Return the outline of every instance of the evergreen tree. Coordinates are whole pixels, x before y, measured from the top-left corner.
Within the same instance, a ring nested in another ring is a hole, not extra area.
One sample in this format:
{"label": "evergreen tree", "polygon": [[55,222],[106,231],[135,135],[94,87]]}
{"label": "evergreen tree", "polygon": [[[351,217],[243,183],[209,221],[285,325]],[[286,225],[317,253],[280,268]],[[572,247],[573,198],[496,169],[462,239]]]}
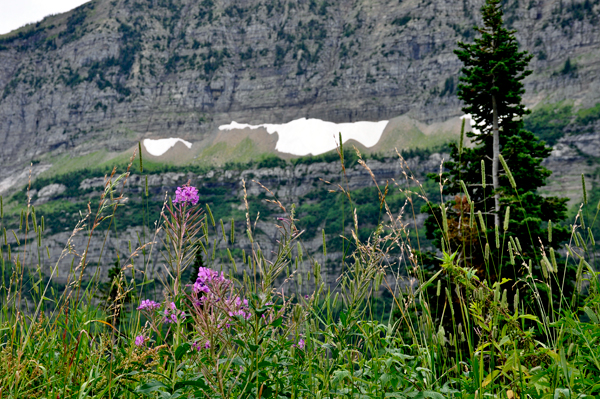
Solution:
{"label": "evergreen tree", "polygon": [[202,254],[202,249],[199,244],[195,255],[194,264],[192,265],[191,272],[189,278],[189,280],[192,284],[195,283],[198,278],[199,269],[205,267],[204,262],[204,260]]}
{"label": "evergreen tree", "polygon": [[[528,113],[520,99],[524,91],[522,80],[531,73],[526,68],[532,56],[520,51],[513,32],[504,28],[500,0],[487,0],[482,8],[483,26],[474,28],[482,35],[471,44],[458,43],[459,48],[455,52],[464,65],[457,94],[464,104],[463,111],[471,116],[479,133],[467,132],[473,147],[463,147],[462,142],[451,145],[450,161],[446,162],[443,178],[448,180],[443,190],[455,198],[446,204],[446,222],[444,223],[441,209],[427,209],[431,215],[426,222],[427,235],[437,246],[449,252],[460,251],[460,261],[462,266],[476,269],[479,277],[491,283],[506,278],[510,279],[509,296],[518,287],[533,306],[533,296],[527,296],[528,284],[513,284],[530,273],[538,282],[542,280],[541,260],[543,251],[550,260],[550,248],[555,248],[569,236],[566,228],[554,225],[551,237],[546,230],[548,221],[555,223],[566,218],[566,198],[542,197],[537,191],[552,173],[541,164],[552,150],[532,133],[523,129],[522,117]],[[500,156],[504,159],[514,179],[514,189],[507,168],[500,169]],[[537,287],[547,291],[545,283]],[[511,250],[514,255],[514,264],[510,255]]]}
{"label": "evergreen tree", "polygon": [[125,291],[123,285],[123,278],[119,258],[115,262],[113,267],[108,270],[108,281],[99,285],[98,297],[102,300],[101,306],[109,315],[108,320],[113,326],[118,327],[125,315],[124,308],[127,304],[131,303],[133,299],[133,295],[131,291]]}

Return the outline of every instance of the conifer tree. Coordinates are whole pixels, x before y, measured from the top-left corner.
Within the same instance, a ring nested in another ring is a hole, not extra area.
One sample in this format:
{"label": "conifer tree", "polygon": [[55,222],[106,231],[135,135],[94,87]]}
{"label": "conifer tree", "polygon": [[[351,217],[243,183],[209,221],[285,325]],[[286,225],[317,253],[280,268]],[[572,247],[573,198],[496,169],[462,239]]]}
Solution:
{"label": "conifer tree", "polygon": [[[427,235],[439,247],[451,252],[460,250],[460,265],[476,269],[479,277],[491,283],[504,278],[512,279],[508,293],[521,285],[521,293],[529,288],[524,284],[514,284],[530,273],[541,281],[542,252],[548,254],[551,247],[555,249],[568,237],[567,229],[554,224],[566,217],[566,198],[542,197],[537,190],[545,185],[551,173],[541,162],[550,155],[551,150],[532,133],[523,129],[522,117],[528,113],[520,98],[524,92],[523,79],[531,73],[526,69],[531,56],[525,52],[520,52],[513,32],[503,26],[501,0],[487,0],[482,8],[483,26],[474,28],[480,35],[472,44],[458,43],[459,48],[455,52],[464,65],[457,94],[464,104],[463,111],[471,116],[479,132],[466,133],[472,143],[472,147],[462,147],[462,137],[459,145],[451,144],[451,159],[445,163],[446,172],[442,176],[447,180],[444,192],[455,198],[446,204],[446,219],[444,224],[441,209],[429,209],[431,215],[426,222]],[[545,230],[548,220],[554,223],[551,235]],[[510,172],[500,165],[501,156]]]}

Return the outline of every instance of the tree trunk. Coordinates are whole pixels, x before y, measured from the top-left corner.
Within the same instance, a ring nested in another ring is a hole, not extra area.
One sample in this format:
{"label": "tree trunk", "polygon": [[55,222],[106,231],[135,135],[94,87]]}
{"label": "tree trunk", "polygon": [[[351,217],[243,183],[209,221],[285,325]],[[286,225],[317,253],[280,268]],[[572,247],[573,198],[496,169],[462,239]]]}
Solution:
{"label": "tree trunk", "polygon": [[496,99],[494,95],[492,95],[493,117],[493,148],[492,171],[493,186],[495,194],[494,195],[495,205],[494,216],[495,226],[500,226],[500,204],[499,183],[499,166],[498,168],[499,160],[499,138],[498,115]]}

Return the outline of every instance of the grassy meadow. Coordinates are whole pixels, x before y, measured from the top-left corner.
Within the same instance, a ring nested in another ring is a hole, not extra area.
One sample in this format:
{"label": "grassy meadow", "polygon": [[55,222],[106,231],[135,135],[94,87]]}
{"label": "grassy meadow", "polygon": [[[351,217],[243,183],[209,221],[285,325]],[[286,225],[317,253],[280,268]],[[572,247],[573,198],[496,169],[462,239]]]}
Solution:
{"label": "grassy meadow", "polygon": [[[571,222],[571,240],[564,243],[563,256],[538,255],[544,271],[543,281],[534,281],[526,263],[521,283],[531,286],[533,296],[506,296],[512,281],[494,281],[460,265],[461,248],[448,248],[429,268],[420,249],[419,232],[411,231],[406,221],[420,211],[416,198],[432,207],[440,207],[422,191],[407,191],[394,187],[375,187],[380,199],[371,205],[381,210],[380,222],[368,231],[362,228],[354,193],[340,185],[341,199],[326,203],[351,225],[339,242],[344,255],[331,260],[323,231],[322,254],[310,255],[304,246],[305,233],[295,207],[268,195],[278,233],[277,250],[267,254],[256,237],[256,224],[244,196],[245,231],[243,241],[229,223],[217,220],[200,195],[200,203],[178,201],[179,195],[171,192],[163,204],[149,203],[147,218],[156,217],[155,230],[145,232],[145,241],[121,256],[110,272],[109,282],[97,274],[85,279],[85,269],[94,268],[102,261],[86,256],[90,241],[110,232],[127,206],[122,193],[132,165],[139,166],[134,154],[124,174],[107,173],[102,190],[81,214],[58,261],[47,270],[41,270],[43,252],[35,255],[40,262],[25,262],[35,240],[42,242],[49,221],[38,216],[27,195],[22,198],[19,226],[7,223],[2,209],[0,345],[0,398],[432,398],[580,398],[600,396],[600,296],[594,235],[599,208],[584,191],[584,200]],[[323,267],[328,262],[341,263],[342,271],[333,284],[324,282]],[[563,295],[567,267],[577,268],[574,293],[568,298]],[[72,264],[65,284],[54,282],[59,263]],[[153,257],[160,257],[163,268],[152,279],[147,268]],[[494,235],[478,229],[481,248],[494,244]],[[540,289],[556,293],[559,301],[546,303]],[[226,245],[227,258],[215,257],[215,247]],[[86,238],[88,246],[73,247],[77,235]],[[509,253],[519,265],[520,244]],[[340,170],[343,174],[348,161],[341,156]],[[476,231],[480,226],[476,220],[467,221]],[[354,161],[369,167],[358,155]]]}

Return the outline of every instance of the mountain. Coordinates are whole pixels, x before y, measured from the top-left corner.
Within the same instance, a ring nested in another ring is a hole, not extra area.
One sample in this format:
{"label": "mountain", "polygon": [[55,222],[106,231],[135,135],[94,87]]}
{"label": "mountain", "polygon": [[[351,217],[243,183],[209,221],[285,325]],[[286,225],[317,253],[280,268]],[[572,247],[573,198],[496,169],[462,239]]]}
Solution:
{"label": "mountain", "polygon": [[[389,120],[403,115],[417,124],[433,124],[461,116],[460,105],[455,94],[461,64],[453,53],[457,41],[471,41],[482,1],[402,0],[285,1],[281,0],[93,0],[67,13],[56,15],[0,37],[0,193],[27,179],[30,161],[33,175],[75,162],[82,156],[96,164],[121,156],[143,139],[177,137],[193,143],[194,154],[180,162],[193,163],[216,154],[230,154],[228,160],[274,151],[272,145],[252,136],[241,150],[220,138],[219,126],[234,121],[247,124],[284,123],[303,117],[338,122]],[[504,3],[506,23],[516,30],[520,45],[536,55],[531,64],[534,73],[527,79],[525,101],[530,107],[546,102],[570,101],[576,109],[592,107],[600,98],[600,34],[600,1],[510,0]]]}

